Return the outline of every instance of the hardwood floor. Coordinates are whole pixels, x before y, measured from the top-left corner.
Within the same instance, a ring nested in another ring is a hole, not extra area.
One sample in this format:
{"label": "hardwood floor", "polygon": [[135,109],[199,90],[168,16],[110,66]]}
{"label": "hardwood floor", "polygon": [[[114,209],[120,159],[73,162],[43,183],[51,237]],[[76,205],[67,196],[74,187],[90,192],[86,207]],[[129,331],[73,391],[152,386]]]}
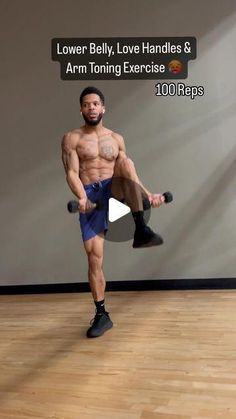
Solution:
{"label": "hardwood floor", "polygon": [[39,419],[43,418],[64,419],[194,419],[211,418],[236,419],[236,291],[232,290],[208,291],[163,291],[106,293],[106,305],[115,326],[100,338],[88,340],[84,335],[95,310],[90,294],[55,294],[0,296],[0,345],[1,363],[0,386],[0,419]]}

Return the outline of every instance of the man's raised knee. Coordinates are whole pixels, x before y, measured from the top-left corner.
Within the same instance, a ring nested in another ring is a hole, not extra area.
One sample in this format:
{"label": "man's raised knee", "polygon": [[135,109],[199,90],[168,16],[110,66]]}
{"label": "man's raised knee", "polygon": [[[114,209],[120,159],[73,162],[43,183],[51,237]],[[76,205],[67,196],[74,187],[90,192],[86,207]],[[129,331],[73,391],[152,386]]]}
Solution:
{"label": "man's raised knee", "polygon": [[129,174],[133,173],[134,168],[134,164],[132,160],[128,157],[124,157],[120,159],[118,158],[116,163],[115,174],[117,176],[129,176]]}

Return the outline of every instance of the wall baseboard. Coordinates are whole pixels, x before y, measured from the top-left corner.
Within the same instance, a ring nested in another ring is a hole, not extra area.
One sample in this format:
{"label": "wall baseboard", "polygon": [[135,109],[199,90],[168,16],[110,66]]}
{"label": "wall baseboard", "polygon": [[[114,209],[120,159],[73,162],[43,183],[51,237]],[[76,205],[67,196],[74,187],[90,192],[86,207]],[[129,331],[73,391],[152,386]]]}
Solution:
{"label": "wall baseboard", "polygon": [[[107,282],[106,291],[138,291],[161,290],[191,290],[232,289],[236,289],[236,278],[211,278],[207,279],[170,279],[166,280],[162,279],[146,280],[110,281]],[[29,294],[57,293],[84,292],[90,292],[89,284],[86,282],[81,283],[69,283],[47,284],[23,285],[16,285],[0,286],[0,295]]]}

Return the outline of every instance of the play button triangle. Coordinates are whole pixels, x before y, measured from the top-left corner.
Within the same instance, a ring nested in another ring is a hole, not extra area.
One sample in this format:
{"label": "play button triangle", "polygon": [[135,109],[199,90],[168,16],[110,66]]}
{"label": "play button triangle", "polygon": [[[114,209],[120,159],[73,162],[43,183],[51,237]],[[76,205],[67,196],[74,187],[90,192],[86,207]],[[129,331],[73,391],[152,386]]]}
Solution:
{"label": "play button triangle", "polygon": [[109,222],[113,222],[121,218],[126,215],[131,211],[129,206],[128,208],[128,206],[113,198],[110,198],[109,201]]}

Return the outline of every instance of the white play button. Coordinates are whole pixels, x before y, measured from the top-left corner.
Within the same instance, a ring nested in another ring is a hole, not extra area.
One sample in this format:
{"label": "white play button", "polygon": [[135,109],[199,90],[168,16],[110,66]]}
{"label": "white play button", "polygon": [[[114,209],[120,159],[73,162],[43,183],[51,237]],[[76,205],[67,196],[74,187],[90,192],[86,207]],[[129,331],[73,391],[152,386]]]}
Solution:
{"label": "white play button", "polygon": [[130,207],[113,198],[110,198],[109,201],[109,222],[113,222],[121,218],[131,212]]}

